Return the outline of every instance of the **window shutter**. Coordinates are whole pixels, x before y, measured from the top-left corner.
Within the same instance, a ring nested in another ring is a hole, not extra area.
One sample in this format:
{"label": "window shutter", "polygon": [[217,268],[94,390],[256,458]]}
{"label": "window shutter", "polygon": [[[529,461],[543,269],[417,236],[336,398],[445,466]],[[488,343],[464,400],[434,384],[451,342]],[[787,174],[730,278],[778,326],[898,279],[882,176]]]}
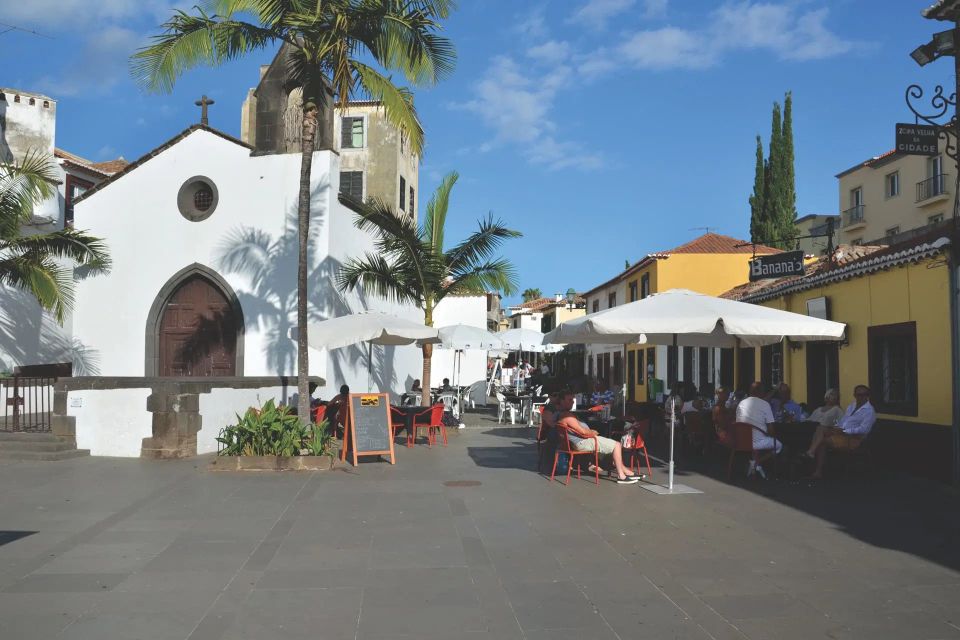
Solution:
{"label": "window shutter", "polygon": [[400,210],[405,210],[406,184],[405,178],[402,176],[400,176],[399,199],[399,206]]}
{"label": "window shutter", "polygon": [[352,142],[353,118],[344,117],[341,122],[341,148],[353,148]]}
{"label": "window shutter", "polygon": [[413,187],[411,186],[409,190],[409,212],[412,217],[416,213],[415,202],[415,192]]}

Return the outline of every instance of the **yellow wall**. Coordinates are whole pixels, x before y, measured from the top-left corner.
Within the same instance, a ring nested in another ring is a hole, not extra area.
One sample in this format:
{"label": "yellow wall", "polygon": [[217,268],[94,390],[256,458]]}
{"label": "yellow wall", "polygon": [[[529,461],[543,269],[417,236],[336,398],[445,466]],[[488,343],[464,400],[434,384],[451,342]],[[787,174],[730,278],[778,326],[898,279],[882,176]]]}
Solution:
{"label": "yellow wall", "polygon": [[[877,414],[882,417],[900,421],[950,425],[952,420],[950,325],[948,269],[928,260],[920,263],[903,266],[797,293],[761,303],[765,306],[806,314],[806,300],[823,296],[830,299],[832,320],[848,324],[849,345],[839,348],[839,371],[841,402],[844,406],[851,401],[853,387],[858,384],[869,384],[868,357],[868,327],[895,323],[915,321],[917,338],[918,416]],[[806,398],[806,354],[804,349],[794,351],[784,347],[784,376],[798,399]],[[761,372],[759,349],[757,349],[756,372]]]}
{"label": "yellow wall", "polygon": [[[719,295],[746,281],[749,276],[748,263],[752,256],[749,252],[739,254],[672,254],[668,258],[656,260],[627,279],[626,292],[630,292],[630,283],[636,282],[639,296],[641,278],[645,274],[650,273],[650,292],[655,293],[677,288],[687,289],[710,295]],[[634,396],[639,402],[647,399],[647,389],[645,384],[636,384]],[[638,348],[646,351],[646,346],[628,347],[628,364],[632,352]],[[644,370],[648,363],[645,354],[644,361]],[[642,377],[645,381],[646,373]]]}

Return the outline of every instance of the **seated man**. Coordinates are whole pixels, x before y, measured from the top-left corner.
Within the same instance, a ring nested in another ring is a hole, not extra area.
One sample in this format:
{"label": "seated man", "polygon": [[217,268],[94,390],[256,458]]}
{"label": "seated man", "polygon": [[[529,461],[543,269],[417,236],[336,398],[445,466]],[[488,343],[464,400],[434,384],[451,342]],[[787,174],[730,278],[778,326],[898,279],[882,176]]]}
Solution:
{"label": "seated man", "polygon": [[330,401],[327,406],[326,415],[331,427],[331,433],[336,437],[342,437],[348,421],[349,399],[350,392],[349,386],[345,384],[340,387],[339,394]]}
{"label": "seated man", "polygon": [[443,378],[442,383],[440,390],[441,393],[447,393],[452,392],[455,390],[451,387],[449,378]]}
{"label": "seated man", "polygon": [[[783,446],[781,442],[768,434],[768,424],[775,422],[771,406],[763,397],[763,384],[759,382],[753,382],[750,387],[749,396],[739,403],[736,410],[736,421],[753,425],[757,429],[753,429],[753,450],[769,452],[766,457],[780,453]],[[751,460],[747,476],[752,476],[755,472],[765,478],[765,473],[757,460]]]}
{"label": "seated man", "polygon": [[854,401],[847,408],[835,427],[829,426],[818,426],[808,450],[805,455],[816,460],[816,467],[810,479],[821,479],[827,449],[846,451],[852,451],[859,447],[862,441],[870,432],[876,420],[875,410],[870,401],[870,389],[864,385],[858,385],[854,390]]}
{"label": "seated man", "polygon": [[805,420],[806,417],[801,406],[792,399],[792,393],[790,387],[785,383],[781,383],[778,388],[776,396],[776,404],[771,400],[771,407],[776,417],[785,421],[794,421],[799,422]]}
{"label": "seated man", "polygon": [[[318,387],[318,383],[310,381],[308,385],[309,392],[308,393],[311,409],[314,409],[322,403],[318,398],[314,398],[313,395]],[[299,393],[295,392],[289,398],[286,404],[291,414],[298,414]]]}
{"label": "seated man", "polygon": [[[567,429],[569,442],[572,448],[579,451],[594,451],[594,447],[598,446],[600,455],[607,456],[612,456],[618,479],[618,484],[634,484],[644,476],[635,476],[623,463],[622,447],[621,443],[611,439],[598,436],[596,431],[590,429],[576,418],[571,412],[573,404],[573,392],[563,392],[560,397],[559,404],[560,415],[557,424]],[[597,436],[596,441],[590,436]]]}

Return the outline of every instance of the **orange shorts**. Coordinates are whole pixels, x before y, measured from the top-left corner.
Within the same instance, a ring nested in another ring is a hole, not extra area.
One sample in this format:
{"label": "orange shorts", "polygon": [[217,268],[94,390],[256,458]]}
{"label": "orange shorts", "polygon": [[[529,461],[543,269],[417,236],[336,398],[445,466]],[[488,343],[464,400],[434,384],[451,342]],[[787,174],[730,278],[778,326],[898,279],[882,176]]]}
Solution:
{"label": "orange shorts", "polygon": [[828,448],[841,451],[852,451],[858,448],[862,441],[862,437],[857,435],[852,435],[836,432],[832,432],[826,436],[825,442]]}

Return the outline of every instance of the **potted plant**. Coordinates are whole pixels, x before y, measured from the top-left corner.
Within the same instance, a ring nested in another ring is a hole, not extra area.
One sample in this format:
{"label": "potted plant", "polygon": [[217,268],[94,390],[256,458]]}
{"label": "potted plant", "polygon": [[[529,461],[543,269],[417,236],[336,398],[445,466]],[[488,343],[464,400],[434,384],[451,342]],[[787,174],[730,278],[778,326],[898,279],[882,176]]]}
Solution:
{"label": "potted plant", "polygon": [[217,438],[219,444],[218,457],[212,464],[216,468],[225,468],[243,470],[318,470],[331,468],[333,460],[332,446],[333,440],[326,420],[318,424],[306,424],[286,406],[279,406],[271,399],[260,407],[250,407],[242,416],[237,414],[237,423],[223,428]]}

